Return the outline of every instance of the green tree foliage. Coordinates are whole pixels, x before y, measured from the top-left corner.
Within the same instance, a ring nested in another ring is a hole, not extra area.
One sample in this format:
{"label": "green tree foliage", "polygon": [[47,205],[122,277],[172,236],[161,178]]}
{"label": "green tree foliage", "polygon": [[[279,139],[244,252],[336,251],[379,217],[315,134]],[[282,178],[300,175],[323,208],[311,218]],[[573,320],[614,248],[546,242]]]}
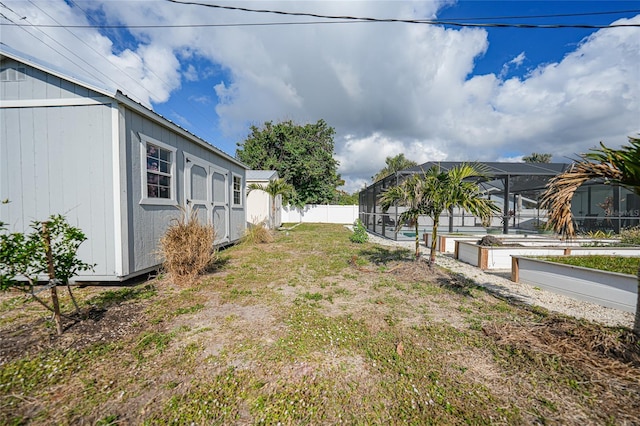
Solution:
{"label": "green tree foliage", "polygon": [[290,200],[294,197],[296,193],[293,185],[289,184],[282,178],[270,181],[267,185],[253,183],[248,186],[248,193],[255,190],[260,190],[265,192],[270,196],[271,204],[271,208],[269,222],[270,229],[275,229],[276,205],[276,196],[282,196],[283,204],[289,204]]}
{"label": "green tree foliage", "polygon": [[486,173],[481,167],[467,164],[462,164],[447,171],[441,170],[439,166],[434,166],[425,172],[413,174],[398,185],[390,188],[381,195],[380,202],[385,211],[395,204],[400,205],[406,208],[400,216],[397,227],[401,227],[405,221],[415,226],[416,240],[416,260],[420,255],[419,251],[418,218],[422,215],[428,215],[433,222],[432,233],[432,243],[430,249],[430,265],[435,266],[437,234],[440,217],[443,212],[458,206],[483,220],[500,211],[493,201],[483,198],[479,187],[473,178],[479,178],[486,177]]}
{"label": "green tree foliage", "polygon": [[347,193],[346,191],[336,190],[336,194],[332,204],[343,205],[359,205],[359,191],[352,194]]}
{"label": "green tree foliage", "polygon": [[524,156],[522,160],[527,163],[550,163],[552,158],[552,154],[546,153],[535,153],[535,152],[528,156]]}
{"label": "green tree foliage", "polygon": [[[618,184],[627,188],[640,196],[640,138],[629,137],[629,144],[618,149],[607,148],[601,141],[600,148],[595,148],[584,154],[580,154],[578,159],[569,170],[556,176],[550,180],[542,197],[541,207],[548,209],[549,221],[556,231],[566,237],[573,237],[576,231],[571,210],[571,202],[576,191],[581,185],[592,179],[603,179],[608,183]],[[634,332],[640,336],[640,264],[638,270],[638,295],[634,326]]]}
{"label": "green tree foliage", "polygon": [[333,137],[336,131],[323,120],[319,120],[316,124],[297,125],[291,121],[278,123],[266,122],[262,128],[251,126],[251,133],[245,141],[239,144],[236,153],[236,157],[253,169],[276,170],[280,177],[295,188],[295,193],[290,200],[291,204],[299,206],[306,204],[322,204],[332,202],[337,188],[342,182],[337,172],[338,162],[333,158],[334,144]]}
{"label": "green tree foliage", "polygon": [[382,169],[373,177],[373,181],[376,182],[391,174],[418,165],[415,161],[410,160],[405,157],[402,152],[394,157],[387,157],[385,160],[386,166]]}

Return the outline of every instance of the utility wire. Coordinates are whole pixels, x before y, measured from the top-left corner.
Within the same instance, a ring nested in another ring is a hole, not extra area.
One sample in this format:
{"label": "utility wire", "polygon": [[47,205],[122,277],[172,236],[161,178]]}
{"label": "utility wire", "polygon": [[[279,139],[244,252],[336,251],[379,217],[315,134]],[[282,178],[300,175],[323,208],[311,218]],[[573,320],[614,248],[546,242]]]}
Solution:
{"label": "utility wire", "polygon": [[[21,29],[34,38],[79,68],[84,70],[89,75],[93,78],[99,81],[100,78],[88,70],[84,69],[81,65],[57,49],[53,46],[26,29],[29,25],[18,25]],[[68,51],[70,50],[66,48],[60,43],[41,30],[37,28],[34,29],[38,31],[64,48]],[[106,75],[98,70],[94,67],[89,64],[83,59],[74,54],[77,57],[85,63],[93,68],[108,79],[115,83],[115,82]],[[21,17],[14,11],[5,5],[0,2],[0,5],[4,7],[8,10],[17,15],[21,20],[25,20],[27,22],[25,17]],[[3,14],[0,16],[11,22],[14,22],[10,18]]]}
{"label": "utility wire", "polygon": [[[496,22],[492,23],[465,23],[459,21],[469,21],[515,19],[522,19],[568,17],[640,13],[640,9],[613,11],[542,15],[524,15],[491,17],[457,18],[453,20],[413,20],[405,19],[354,17],[350,16],[335,16],[296,12],[288,12],[271,10],[253,9],[231,6],[226,6],[194,2],[189,2],[174,0],[165,0],[170,2],[185,5],[191,5],[259,13],[267,13],[283,15],[313,17],[331,20],[317,21],[286,22],[242,23],[204,24],[149,24],[133,25],[111,24],[98,24],[83,10],[87,16],[93,23],[92,25],[75,25],[33,24],[29,26],[48,28],[90,28],[113,29],[143,29],[166,28],[191,28],[224,27],[274,26],[305,25],[349,24],[360,23],[403,23],[437,25],[446,25],[462,27],[483,27],[545,29],[560,28],[571,28],[596,29],[626,27],[640,27],[640,24],[610,24],[606,25],[588,24],[525,24]],[[10,24],[0,22],[0,26],[19,26],[23,24],[11,22]],[[70,2],[82,10],[74,1]]]}
{"label": "utility wire", "polygon": [[[91,28],[100,28],[95,19],[85,10],[81,7],[73,0],[68,0],[72,5],[82,11],[89,21],[94,24]],[[205,115],[200,108],[195,108],[191,107],[191,104],[187,104],[186,109],[190,112],[203,118],[205,122],[209,122],[212,118],[205,116]],[[165,84],[167,88],[172,86],[169,83],[156,73],[150,67],[146,67],[147,70],[158,78],[158,80]],[[136,80],[124,71],[120,69],[117,65],[113,64],[115,67],[125,74],[148,93],[153,94]],[[199,126],[193,124],[189,122],[189,127],[194,127],[198,130],[202,132],[203,135],[207,133]],[[98,52],[97,53],[101,56],[106,59],[108,59]]]}
{"label": "utility wire", "polygon": [[460,27],[485,27],[508,28],[538,28],[542,29],[563,28],[600,29],[606,28],[629,27],[640,27],[640,24],[614,24],[602,25],[580,24],[528,24],[506,23],[466,23],[453,21],[431,20],[398,19],[392,18],[377,18],[363,17],[326,15],[304,12],[292,12],[264,9],[256,9],[234,6],[228,6],[189,1],[169,0],[165,1],[183,5],[192,5],[220,9],[259,13],[273,14],[291,16],[311,17],[316,18],[336,20],[337,19],[344,20],[368,22],[402,23],[436,25],[446,25]]}

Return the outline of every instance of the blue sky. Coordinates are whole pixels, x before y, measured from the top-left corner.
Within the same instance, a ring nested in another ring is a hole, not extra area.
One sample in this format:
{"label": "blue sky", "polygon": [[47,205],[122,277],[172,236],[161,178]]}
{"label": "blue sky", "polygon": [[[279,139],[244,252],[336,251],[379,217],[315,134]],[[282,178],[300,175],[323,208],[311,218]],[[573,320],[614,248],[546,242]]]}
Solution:
{"label": "blue sky", "polygon": [[[216,9],[156,0],[86,1],[82,0],[4,1],[0,6],[3,24],[22,23],[22,27],[2,25],[2,43],[113,92],[117,88],[233,156],[238,142],[248,135],[250,125],[290,119],[302,123],[323,119],[336,129],[335,154],[349,193],[363,187],[384,164],[385,157],[402,153],[420,163],[431,160],[517,161],[531,152],[553,152],[555,161],[564,161],[602,141],[616,147],[640,131],[640,28],[575,29],[466,28],[399,23],[343,23],[296,25],[290,23],[320,19]],[[640,12],[594,15],[496,19],[506,17],[640,10],[640,1],[465,1],[413,2],[360,0],[356,1],[245,1],[208,3],[264,9],[377,18],[430,19],[480,23],[583,24],[640,23]],[[181,24],[182,28],[139,28],[135,26]],[[192,27],[196,24],[225,24],[217,27]],[[99,28],[99,24],[120,25],[124,28]]]}

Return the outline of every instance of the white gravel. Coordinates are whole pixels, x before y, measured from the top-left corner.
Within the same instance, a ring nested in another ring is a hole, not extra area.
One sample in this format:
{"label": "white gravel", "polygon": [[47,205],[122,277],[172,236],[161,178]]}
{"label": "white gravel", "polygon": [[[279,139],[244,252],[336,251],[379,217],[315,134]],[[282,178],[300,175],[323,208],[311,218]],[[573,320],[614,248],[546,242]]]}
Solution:
{"label": "white gravel", "polygon": [[[457,260],[446,254],[438,253],[436,263],[441,266],[472,280],[479,285],[502,297],[516,299],[530,305],[540,306],[552,311],[610,326],[621,326],[633,328],[634,314],[627,312],[573,299],[566,296],[539,289],[527,284],[513,282],[509,279],[511,270],[489,271],[484,271],[476,267]],[[415,241],[395,241],[383,238],[369,233],[369,241],[380,245],[404,247],[414,250]],[[428,250],[421,241],[420,248],[421,252],[428,255]]]}

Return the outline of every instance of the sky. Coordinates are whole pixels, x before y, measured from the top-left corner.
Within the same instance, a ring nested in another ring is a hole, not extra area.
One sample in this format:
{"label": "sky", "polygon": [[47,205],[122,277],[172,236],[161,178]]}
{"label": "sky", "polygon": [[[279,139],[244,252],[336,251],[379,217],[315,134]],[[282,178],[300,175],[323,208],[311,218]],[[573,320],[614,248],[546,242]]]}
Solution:
{"label": "sky", "polygon": [[507,28],[395,22],[358,22],[216,8],[161,0],[1,0],[0,5],[0,43],[112,93],[117,89],[229,154],[250,134],[251,127],[288,120],[301,124],[322,120],[335,129],[335,154],[346,191],[352,193],[371,183],[371,177],[385,166],[385,158],[402,153],[419,164],[428,161],[517,161],[534,152],[553,154],[553,162],[567,162],[601,142],[618,148],[640,132],[640,1],[234,1],[201,0],[205,4],[324,15],[409,20],[434,20],[458,23],[575,24],[602,25],[635,23],[636,27],[596,29],[572,28]]}

